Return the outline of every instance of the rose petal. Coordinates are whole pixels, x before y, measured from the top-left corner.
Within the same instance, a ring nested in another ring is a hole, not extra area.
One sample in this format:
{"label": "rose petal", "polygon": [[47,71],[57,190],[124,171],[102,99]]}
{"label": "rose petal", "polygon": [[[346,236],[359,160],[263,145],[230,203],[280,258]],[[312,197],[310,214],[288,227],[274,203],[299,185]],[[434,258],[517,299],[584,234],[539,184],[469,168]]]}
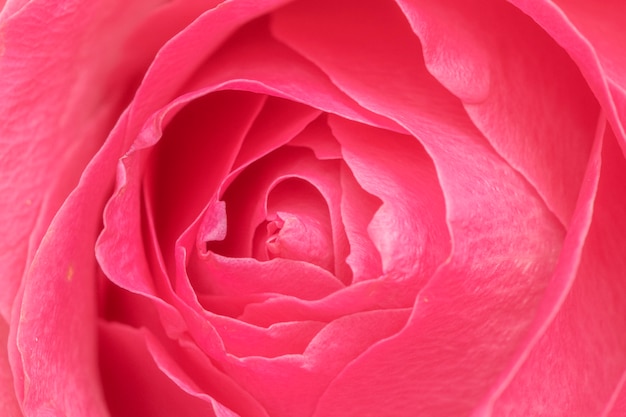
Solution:
{"label": "rose petal", "polygon": [[289,146],[300,146],[310,148],[315,154],[316,158],[321,160],[330,159],[342,159],[341,147],[332,134],[327,122],[327,114],[324,114],[314,121],[303,131],[289,142]]}
{"label": "rose petal", "polygon": [[609,80],[615,82],[620,88],[626,88],[626,75],[623,70],[626,66],[626,35],[623,30],[626,23],[626,4],[618,0],[604,1],[592,7],[588,3],[578,0],[555,0],[554,5],[560,9],[571,23],[592,45]]}
{"label": "rose petal", "polygon": [[[392,335],[402,327],[410,313],[410,308],[401,310],[381,310],[348,315],[330,323],[311,342],[303,355],[289,355],[271,359],[251,357],[239,362],[227,361],[223,366],[241,385],[264,405],[270,415],[278,417],[286,417],[304,415],[311,415],[319,396],[326,386],[344,366],[377,341]],[[345,415],[346,409],[343,405],[340,412]]]}
{"label": "rose petal", "polygon": [[374,215],[368,227],[368,232],[381,257],[383,274],[389,274],[394,280],[414,279],[413,293],[423,286],[450,252],[449,237],[445,220],[446,208],[433,164],[421,145],[412,137],[343,120],[336,117],[329,117],[329,123],[342,148],[344,159],[359,183],[367,192],[382,200],[383,204]]}
{"label": "rose petal", "polygon": [[101,322],[99,328],[100,350],[100,366],[105,394],[110,412],[114,415],[136,416],[141,415],[156,415],[160,414],[171,415],[181,414],[187,416],[198,416],[214,415],[211,403],[203,398],[198,398],[186,392],[173,380],[159,369],[146,345],[145,337],[140,330],[115,323]]}
{"label": "rose petal", "polygon": [[0,318],[0,409],[4,412],[7,417],[17,417],[22,416],[20,406],[17,400],[14,385],[13,376],[10,365],[8,355],[9,331],[9,327],[7,322]]}
{"label": "rose petal", "polygon": [[[111,116],[120,111],[118,99],[104,88],[117,61],[114,53],[146,10],[153,6],[153,1],[146,0],[137,2],[94,2],[68,1],[61,5],[45,1],[9,2],[0,14],[0,92],[0,113],[4,116],[0,127],[2,170],[0,174],[0,234],[4,237],[0,243],[0,275],[3,289],[0,293],[0,314],[7,320],[23,274],[54,215],[78,180],[79,175],[102,142],[111,124]],[[113,15],[117,21],[111,30],[110,23]]]}
{"label": "rose petal", "polygon": [[345,284],[351,280],[351,272],[345,263],[345,259],[349,250],[342,222],[340,210],[341,191],[339,180],[339,160],[317,160],[312,153],[302,148],[290,147],[282,147],[244,170],[228,188],[223,197],[228,215],[228,230],[223,241],[209,243],[208,250],[230,257],[252,257],[254,238],[259,226],[272,214],[268,212],[267,202],[272,191],[280,182],[292,179],[299,179],[305,181],[316,189],[315,193],[321,195],[329,211],[333,246],[335,251],[334,268],[335,275]]}
{"label": "rose petal", "polygon": [[302,320],[331,321],[343,316],[365,311],[400,308],[407,308],[413,304],[415,297],[415,288],[414,281],[418,279],[409,277],[401,282],[384,276],[378,279],[372,279],[355,283],[318,300],[307,300],[288,296],[272,297],[262,300],[256,300],[246,306],[239,319],[243,321],[261,326],[268,326],[275,323]]}
{"label": "rose petal", "polygon": [[[70,416],[105,416],[106,410],[99,387],[92,382],[99,379],[96,363],[96,326],[95,261],[93,257],[93,248],[100,224],[99,218],[109,186],[107,172],[112,174],[111,157],[115,150],[106,145],[87,168],[79,185],[70,195],[56,215],[40,245],[27,274],[24,278],[12,317],[9,353],[14,372],[16,390],[25,414],[60,413]],[[59,303],[60,299],[73,302]]]}
{"label": "rose petal", "polygon": [[[210,305],[217,300],[213,298],[198,297],[185,274],[184,267],[180,269],[174,281],[176,292],[166,283],[170,282],[163,261],[151,215],[150,204],[147,203],[147,229],[150,236],[147,240],[146,252],[153,272],[152,278],[157,282],[165,283],[156,295],[146,294],[153,299],[160,297],[165,300],[169,300],[181,310],[188,323],[179,327],[177,314],[171,318],[173,313],[167,311],[172,307],[164,305],[160,300],[155,304],[162,316],[163,325],[172,338],[180,337],[179,332],[186,332],[188,327],[192,334],[200,333],[204,337],[211,338],[218,346],[213,345],[212,353],[219,356],[225,353],[238,356],[254,355],[271,357],[291,353],[300,353],[316,333],[321,324],[310,321],[303,321],[264,328],[251,325],[229,317],[224,317],[211,311],[205,311],[202,306],[206,303]],[[191,227],[182,235],[178,244],[179,261],[181,266],[186,263],[186,248],[194,246],[195,236]],[[229,308],[239,308],[235,305],[246,299],[245,294],[235,294]],[[149,315],[143,318],[144,322],[150,323],[151,319]],[[240,285],[245,285],[245,276],[241,276]],[[128,287],[130,283],[122,281],[121,285]],[[235,269],[240,268],[235,259]],[[254,279],[264,278],[257,274]],[[200,261],[200,266],[207,265]],[[209,326],[212,332],[206,331]],[[131,285],[130,289],[137,292]],[[259,273],[256,267],[253,271]],[[224,273],[221,269],[216,272]],[[275,280],[274,275],[269,278]]]}
{"label": "rose petal", "polygon": [[599,109],[596,101],[571,58],[533,21],[510,5],[503,2],[486,1],[469,3],[462,1],[431,1],[417,3],[398,0],[414,30],[422,41],[426,66],[439,81],[462,100],[470,117],[499,153],[532,184],[561,221],[567,226],[572,215],[591,145]]}
{"label": "rose petal", "polygon": [[[150,115],[166,105],[176,97],[181,88],[188,82],[191,76],[201,65],[206,58],[212,54],[231,33],[245,23],[257,17],[266,13],[290,0],[266,0],[260,1],[242,0],[225,2],[218,7],[208,10],[198,17],[194,21],[166,43],[160,50],[152,63],[136,93],[131,106],[130,126],[127,138],[129,143],[135,140],[135,135]],[[197,45],[202,45],[200,52]],[[197,90],[192,88],[186,91],[192,91]]]}
{"label": "rose petal", "polygon": [[[552,2],[521,0],[508,0],[530,16],[558,43],[564,48],[576,63],[602,107],[615,132],[623,152],[626,154],[626,135],[624,122],[626,118],[626,95],[624,91],[623,77],[615,77],[615,64],[623,60],[622,45],[619,40],[623,37],[620,20],[624,14],[619,12],[624,6],[618,1],[606,2],[595,8],[585,7],[583,2]],[[620,85],[616,84],[617,79],[621,80]],[[571,13],[571,16],[563,12]]]}
{"label": "rose petal", "polygon": [[[626,183],[626,162],[620,152],[613,132],[607,128],[603,141],[599,136],[602,151],[601,158],[598,154],[590,163],[593,168],[601,166],[601,170],[593,173],[592,181],[598,184],[596,198],[582,199],[580,204],[593,203],[593,216],[584,244],[577,273],[570,290],[550,325],[537,341],[529,355],[494,405],[494,416],[506,412],[510,415],[531,415],[539,410],[554,410],[553,413],[565,415],[598,415],[605,407],[626,366],[626,286],[623,279],[626,273],[626,262],[623,256],[622,236],[626,233],[625,201],[622,195],[616,195],[614,191]],[[542,378],[535,378],[541,372]]]}
{"label": "rose petal", "polygon": [[622,375],[611,398],[607,404],[606,408],[602,414],[600,414],[600,417],[618,417],[623,416],[626,412],[626,370]]}
{"label": "rose petal", "polygon": [[[414,415],[420,412],[443,415],[468,413],[504,368],[531,322],[554,265],[564,232],[531,187],[497,155],[464,117],[464,112],[452,98],[433,83],[418,55],[407,54],[406,50],[420,51],[402,14],[392,9],[359,8],[342,3],[299,3],[284,9],[286,14],[277,14],[273,26],[275,35],[321,67],[337,85],[365,107],[396,120],[421,141],[434,163],[447,204],[447,221],[452,239],[452,255],[425,287],[417,302],[412,318],[400,334],[374,347],[354,362],[331,384],[316,412],[320,416],[338,415],[340,408],[348,407],[359,415],[390,413],[396,415]],[[367,384],[369,377],[384,368],[386,372],[376,377],[376,384]],[[372,30],[383,22],[394,31]],[[359,10],[358,18],[349,18],[355,10]],[[394,398],[386,404],[382,398]]]}
{"label": "rose petal", "polygon": [[[319,69],[274,39],[269,32],[265,19],[247,25],[237,32],[207,61],[206,65],[201,66],[184,88],[188,91],[206,89],[211,90],[229,88],[253,91],[285,98],[323,111],[340,115],[349,119],[387,128],[402,131],[398,125],[386,118],[364,109],[336,88]],[[196,55],[196,50],[187,52]]]}
{"label": "rose petal", "polygon": [[[148,188],[151,210],[162,250],[166,253],[173,251],[174,244],[177,238],[196,217],[210,198],[216,193],[221,182],[232,168],[242,143],[265,103],[265,97],[261,95],[230,91],[225,91],[198,98],[188,103],[167,123],[166,119],[161,120],[164,130],[162,139],[156,147],[147,168],[145,184]],[[171,104],[162,113],[168,112],[173,108]],[[188,95],[185,101],[194,96]],[[128,165],[131,160],[124,160]]]}

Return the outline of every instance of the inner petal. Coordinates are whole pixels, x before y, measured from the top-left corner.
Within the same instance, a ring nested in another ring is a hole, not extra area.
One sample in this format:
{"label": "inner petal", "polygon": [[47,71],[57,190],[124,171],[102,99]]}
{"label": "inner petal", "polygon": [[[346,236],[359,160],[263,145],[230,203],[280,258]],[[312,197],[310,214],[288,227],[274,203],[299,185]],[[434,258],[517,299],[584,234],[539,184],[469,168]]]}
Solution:
{"label": "inner petal", "polygon": [[268,260],[276,258],[282,258],[305,261],[319,266],[334,273],[334,255],[332,231],[328,207],[322,195],[312,185],[301,179],[292,178],[283,181],[273,188],[268,198],[268,215],[266,220],[257,227],[254,239],[253,256],[260,260]]}

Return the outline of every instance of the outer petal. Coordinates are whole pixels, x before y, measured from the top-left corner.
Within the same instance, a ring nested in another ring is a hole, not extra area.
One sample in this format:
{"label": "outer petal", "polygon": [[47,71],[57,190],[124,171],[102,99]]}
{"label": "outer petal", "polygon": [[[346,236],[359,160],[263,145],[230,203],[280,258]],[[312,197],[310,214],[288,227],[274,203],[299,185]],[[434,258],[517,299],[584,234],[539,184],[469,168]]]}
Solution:
{"label": "outer petal", "polygon": [[624,26],[626,17],[625,4],[619,0],[605,1],[599,4],[575,0],[544,1],[524,0],[508,0],[533,18],[558,43],[566,50],[577,64],[603,108],[611,124],[622,150],[626,155],[626,133],[625,129],[626,113],[626,85],[623,73],[624,53]]}
{"label": "outer petal", "polygon": [[428,69],[444,86],[461,99],[470,117],[498,152],[532,184],[564,225],[568,224],[573,212],[592,142],[598,114],[599,107],[575,64],[562,48],[528,17],[506,2],[487,0],[468,2],[461,0],[409,1],[397,0],[423,45],[425,62]]}
{"label": "outer petal", "polygon": [[17,417],[22,416],[21,410],[18,402],[16,396],[13,378],[8,358],[7,346],[8,346],[9,327],[7,322],[0,318],[0,408],[6,417]]}
{"label": "outer petal", "polygon": [[[573,257],[579,264],[575,280],[553,319],[543,333],[494,406],[493,415],[527,416],[534,414],[580,416],[598,415],[606,406],[626,367],[626,262],[623,239],[626,234],[626,199],[623,194],[615,194],[626,182],[626,162],[619,150],[614,134],[609,129],[600,145],[591,164],[590,183],[597,183],[597,194],[581,201],[584,211],[593,203],[593,215],[580,257]],[[570,253],[563,252],[564,262],[569,262]]]}
{"label": "outer petal", "polygon": [[[10,1],[0,15],[0,155],[2,169],[0,173],[0,263],[0,315],[7,319],[28,258],[32,259],[32,255],[52,217],[77,180],[82,169],[104,139],[111,122],[112,111],[118,111],[118,103],[105,88],[107,78],[116,62],[115,52],[137,20],[153,2],[93,1],[87,2],[72,0],[63,2],[35,1],[28,2]],[[29,242],[32,247],[28,256]],[[116,25],[110,24],[113,17]]]}

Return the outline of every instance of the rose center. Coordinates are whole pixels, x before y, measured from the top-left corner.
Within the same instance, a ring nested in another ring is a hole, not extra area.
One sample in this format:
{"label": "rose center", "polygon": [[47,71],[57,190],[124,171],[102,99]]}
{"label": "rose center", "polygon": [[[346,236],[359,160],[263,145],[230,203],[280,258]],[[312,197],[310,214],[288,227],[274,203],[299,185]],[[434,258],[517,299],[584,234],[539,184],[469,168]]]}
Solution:
{"label": "rose center", "polygon": [[325,201],[314,187],[304,181],[296,179],[291,179],[279,183],[271,192],[268,199],[268,211],[267,218],[256,229],[253,245],[253,257],[263,261],[280,258],[304,261],[317,265],[332,272],[334,268],[334,255],[332,233],[327,205]]}

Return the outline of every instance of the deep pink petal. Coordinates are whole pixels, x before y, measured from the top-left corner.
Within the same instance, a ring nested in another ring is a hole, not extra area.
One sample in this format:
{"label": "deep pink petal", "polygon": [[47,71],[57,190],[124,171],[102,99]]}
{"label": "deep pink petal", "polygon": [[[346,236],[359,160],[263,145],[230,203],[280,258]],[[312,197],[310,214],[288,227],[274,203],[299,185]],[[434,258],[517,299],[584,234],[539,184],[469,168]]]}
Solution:
{"label": "deep pink petal", "polygon": [[619,381],[611,398],[607,404],[606,408],[602,414],[598,417],[618,417],[623,416],[626,412],[626,371],[624,371]]}
{"label": "deep pink petal", "polygon": [[462,1],[430,1],[418,3],[400,0],[400,4],[423,45],[425,62],[428,69],[442,84],[463,101],[468,114],[498,152],[532,184],[561,221],[567,226],[572,215],[591,145],[599,108],[597,103],[573,61],[535,22],[507,3],[489,0],[469,3]]}
{"label": "deep pink petal", "polygon": [[589,41],[597,55],[608,79],[614,82],[622,89],[626,88],[626,75],[623,70],[626,66],[626,34],[623,29],[626,22],[626,4],[618,0],[610,0],[592,5],[582,0],[556,0],[552,2],[563,12],[565,16],[584,38]]}
{"label": "deep pink petal", "polygon": [[[506,411],[510,415],[529,415],[541,410],[553,410],[553,413],[574,416],[598,415],[605,407],[626,366],[626,285],[623,278],[626,273],[626,262],[623,256],[623,237],[626,232],[626,206],[624,196],[614,192],[626,182],[626,162],[619,149],[613,132],[608,128],[602,144],[602,155],[590,163],[601,167],[595,203],[593,196],[581,203],[593,203],[593,216],[580,258],[580,264],[572,287],[554,319],[533,348],[530,354],[494,406],[494,416]],[[535,377],[539,374],[543,375],[539,380]]]}
{"label": "deep pink petal", "polygon": [[[112,120],[120,110],[116,96],[105,88],[118,62],[114,53],[143,14],[154,2],[147,0],[138,2],[70,1],[59,4],[45,1],[9,2],[0,17],[0,92],[0,112],[2,119],[0,130],[2,169],[0,176],[0,234],[4,237],[0,243],[0,274],[3,289],[0,293],[0,314],[7,320],[22,276],[55,213],[76,183],[82,170],[104,140]],[[111,20],[115,15],[116,23],[111,29]]]}
{"label": "deep pink petal", "polygon": [[332,134],[327,122],[327,115],[324,114],[309,125],[306,130],[302,131],[299,135],[293,138],[289,143],[290,146],[302,146],[311,149],[315,154],[316,158],[321,160],[328,159],[342,159],[341,147]]}
{"label": "deep pink petal", "polygon": [[[212,196],[216,194],[221,183],[232,168],[245,137],[265,104],[265,96],[243,92],[225,91],[198,98],[186,104],[170,122],[162,121],[163,137],[155,148],[146,172],[137,172],[137,175],[145,175],[146,181],[140,181],[150,189],[147,197],[153,200],[150,204],[155,227],[160,240],[161,250],[171,252],[178,237],[196,217]],[[170,106],[161,112],[169,111]],[[120,213],[111,215],[124,216]]]}
{"label": "deep pink petal", "polygon": [[[407,50],[419,51],[419,46],[402,15],[393,9],[366,9],[344,4],[299,4],[274,19],[274,34],[320,66],[339,87],[364,106],[396,120],[421,141],[434,163],[445,198],[453,251],[450,258],[430,280],[417,301],[412,319],[400,334],[371,349],[347,368],[328,390],[317,411],[320,416],[338,415],[340,403],[363,415],[378,415],[390,412],[381,398],[392,398],[392,415],[413,415],[417,412],[445,415],[469,413],[506,365],[528,327],[551,275],[562,240],[563,230],[527,182],[495,153],[469,122],[460,106],[430,78],[417,54],[406,54]],[[382,22],[395,30],[384,32],[390,39],[371,29]],[[375,386],[365,383],[380,368],[386,372],[377,376]],[[359,9],[358,18],[349,19]]]}
{"label": "deep pink petal", "polygon": [[[380,254],[371,239],[367,230],[369,224],[381,204],[380,200],[368,193],[360,186],[347,166],[342,166],[340,175],[342,192],[341,199],[341,215],[349,246],[349,253],[346,260],[352,271],[352,281],[356,282],[360,280],[379,277],[382,273]],[[342,159],[341,146],[334,137],[327,123],[327,116],[318,119],[299,135],[288,143],[292,146],[303,146],[313,150],[318,159]]]}
{"label": "deep pink petal", "polygon": [[[147,259],[152,271],[152,279],[161,283],[159,294],[142,293],[155,300],[163,327],[170,336],[176,338],[186,333],[187,329],[194,335],[202,334],[202,338],[212,339],[213,347],[210,352],[220,357],[226,353],[237,356],[248,356],[252,355],[272,357],[292,353],[300,353],[323,324],[310,321],[301,321],[264,328],[245,323],[231,317],[238,315],[233,310],[242,310],[241,302],[247,299],[246,295],[235,291],[247,286],[245,273],[247,268],[240,266],[241,259],[225,259],[226,263],[215,271],[200,270],[199,273],[215,273],[216,287],[219,294],[219,274],[228,275],[230,262],[236,278],[229,277],[232,282],[225,282],[226,287],[234,287],[234,293],[229,302],[218,295],[205,296],[196,294],[197,288],[192,288],[184,267],[181,267],[171,285],[163,260],[150,213],[151,205],[147,204],[146,220],[149,237],[146,246]],[[194,248],[195,237],[194,228],[190,228],[180,237],[178,249],[180,264],[186,265],[186,247]],[[258,265],[253,265],[248,276],[252,281],[267,278],[269,282],[260,282],[256,285],[270,286],[278,280],[274,273],[266,277],[259,273]],[[120,281],[120,285],[142,294],[141,288],[133,287],[130,281]],[[178,313],[172,312],[170,305],[166,305],[163,300],[168,300],[180,309]],[[151,317],[144,314],[142,318],[145,326],[152,322]],[[202,308],[217,304],[217,311]],[[186,320],[185,324],[178,323],[180,313]],[[211,265],[210,259],[208,263],[196,262],[200,267]],[[114,299],[109,299],[119,308],[122,304]],[[340,285],[336,279],[330,276],[335,285]],[[302,282],[296,282],[294,286],[303,287]],[[128,319],[137,315],[130,312]],[[258,301],[259,297],[253,297],[254,301]],[[281,268],[288,271],[292,268]],[[193,259],[198,259],[195,253]],[[251,288],[256,284],[251,282]]]}
{"label": "deep pink petal", "polygon": [[193,342],[186,338],[175,341],[171,340],[161,343],[152,335],[146,332],[146,341],[147,347],[155,362],[162,372],[168,376],[184,391],[196,397],[212,403],[213,409],[218,417],[227,417],[248,416],[267,417],[267,414],[261,405],[247,392],[211,362]]}
{"label": "deep pink petal", "polygon": [[9,332],[9,327],[7,322],[0,318],[0,408],[7,417],[21,417],[22,413],[16,395],[12,372],[9,361],[8,354]]}
{"label": "deep pink petal", "polygon": [[[100,225],[100,217],[113,172],[114,142],[109,142],[100,152],[85,171],[80,183],[63,204],[43,239],[22,283],[19,301],[14,307],[11,326],[10,359],[14,370],[16,389],[25,414],[60,413],[70,416],[106,416],[106,411],[99,385],[92,383],[99,379],[96,363],[96,267],[93,249]],[[70,302],[59,303],[59,299]]]}
{"label": "deep pink petal", "polygon": [[[266,407],[269,415],[277,417],[287,417],[311,414],[321,393],[329,383],[344,366],[377,341],[392,335],[401,329],[410,313],[410,308],[400,310],[381,310],[361,313],[345,316],[327,325],[309,345],[303,355],[289,355],[272,359],[251,357],[239,362],[229,361],[223,365],[225,370]],[[347,408],[342,404],[340,414],[345,415]]]}
{"label": "deep pink petal", "polygon": [[268,326],[275,323],[302,320],[308,320],[331,321],[343,316],[365,311],[410,307],[415,299],[415,287],[414,283],[419,277],[409,278],[398,281],[392,276],[383,276],[382,278],[363,281],[350,285],[319,300],[307,300],[288,296],[278,297],[270,297],[263,300],[256,300],[248,304],[239,318],[243,321],[261,326]]}
{"label": "deep pink petal", "polygon": [[530,16],[560,45],[564,48],[576,63],[602,107],[611,124],[622,150],[626,155],[626,97],[623,75],[615,75],[622,70],[617,65],[623,62],[623,34],[624,4],[618,1],[607,1],[595,7],[580,1],[554,1],[508,0]]}
{"label": "deep pink petal", "polygon": [[448,232],[445,220],[446,209],[436,173],[432,162],[416,138],[352,122],[332,116],[328,121],[342,148],[344,159],[359,183],[368,193],[382,200],[382,205],[374,215],[367,229],[373,243],[380,253],[383,274],[388,274],[396,280],[414,279],[415,291],[426,283],[437,268],[449,254],[450,249]]}
{"label": "deep pink petal", "polygon": [[343,282],[349,282],[351,273],[345,262],[349,249],[340,213],[341,190],[339,179],[339,170],[340,162],[335,160],[319,160],[307,149],[296,147],[283,147],[256,162],[238,175],[223,195],[228,222],[228,229],[223,241],[209,242],[207,249],[222,255],[233,257],[252,257],[256,231],[262,223],[269,220],[268,202],[272,194],[272,190],[284,181],[299,179],[309,184],[318,198],[318,204],[326,204],[329,214],[334,252],[334,273]]}
{"label": "deep pink petal", "polygon": [[511,381],[530,353],[535,345],[550,325],[560,309],[574,282],[580,262],[581,254],[591,221],[601,165],[600,156],[602,145],[602,138],[605,134],[606,122],[602,116],[599,120],[592,151],[576,208],[567,234],[564,241],[560,258],[552,278],[544,293],[543,300],[537,311],[535,320],[529,329],[527,337],[520,345],[517,352],[508,368],[501,374],[497,383],[492,386],[489,393],[475,412],[477,416],[488,412],[494,402]]}
{"label": "deep pink petal", "polygon": [[[309,131],[307,127],[321,112],[309,106],[270,96],[267,100],[262,111],[258,116],[246,137],[238,154],[233,168],[234,172],[250,164],[290,141],[304,130]],[[226,184],[222,184],[224,190]]]}
{"label": "deep pink petal", "polygon": [[[251,20],[291,0],[265,0],[261,1],[243,0],[226,2],[203,13],[179,33],[168,41],[160,50],[152,63],[136,93],[131,106],[130,129],[128,139],[128,145],[135,139],[135,135],[152,113],[165,106],[177,96],[183,86],[188,83],[192,75],[203,63],[236,29]],[[196,90],[192,88],[186,91]]]}
{"label": "deep pink petal", "polygon": [[259,92],[285,98],[323,111],[340,115],[347,118],[395,130],[403,131],[398,125],[388,119],[361,107],[335,87],[323,72],[297,54],[274,39],[268,31],[265,19],[248,25],[237,32],[203,65],[197,71],[185,87],[186,92],[205,88],[211,90],[229,88]]}
{"label": "deep pink petal", "polygon": [[186,392],[173,380],[159,369],[146,345],[145,337],[140,330],[115,323],[109,323],[101,322],[99,328],[100,352],[100,367],[102,375],[102,382],[110,412],[115,416],[166,415],[205,416],[215,416],[210,402],[203,398],[198,398]]}
{"label": "deep pink petal", "polygon": [[363,280],[378,278],[382,276],[382,265],[381,254],[372,240],[372,237],[368,230],[374,216],[381,206],[381,200],[365,191],[358,182],[348,167],[342,166],[341,174],[342,194],[341,208],[343,221],[350,247],[350,252],[345,261],[353,271],[353,283]]}
{"label": "deep pink petal", "polygon": [[211,254],[200,262],[193,262],[190,274],[208,277],[201,280],[195,279],[194,289],[200,293],[219,295],[228,295],[234,297],[257,293],[273,293],[293,296],[304,299],[318,299],[328,295],[344,287],[341,282],[328,272],[318,267],[302,262],[277,258],[263,263],[251,258],[232,258]]}

